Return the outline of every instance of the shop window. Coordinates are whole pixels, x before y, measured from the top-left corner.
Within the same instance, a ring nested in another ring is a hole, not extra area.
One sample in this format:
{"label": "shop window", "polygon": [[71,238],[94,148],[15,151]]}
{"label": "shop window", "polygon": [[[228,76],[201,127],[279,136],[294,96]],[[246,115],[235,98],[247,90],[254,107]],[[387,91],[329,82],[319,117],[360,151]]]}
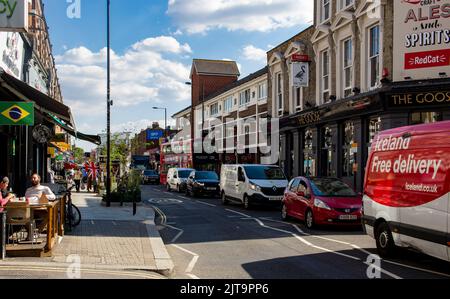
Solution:
{"label": "shop window", "polygon": [[381,119],[379,116],[378,118],[374,118],[369,120],[369,125],[368,144],[368,152],[370,152],[371,148],[371,146],[375,137],[381,130]]}
{"label": "shop window", "polygon": [[442,121],[442,113],[438,112],[414,112],[416,113],[411,113],[410,120],[410,124],[412,125],[423,124],[432,123],[440,121]]}
{"label": "shop window", "polygon": [[334,176],[334,173],[332,168],[333,150],[332,135],[332,131],[330,127],[325,127],[323,130],[322,145],[322,157],[321,155],[322,163],[321,169],[322,175],[324,175],[330,177],[330,176]]}
{"label": "shop window", "polygon": [[313,146],[313,134],[312,130],[308,130],[305,132],[304,145],[304,162],[303,171],[304,175],[308,177],[312,177],[316,176],[316,171],[315,166],[316,162],[314,157]]}
{"label": "shop window", "polygon": [[357,147],[355,147],[355,133],[354,126],[353,122],[348,122],[344,124],[344,131],[343,138],[344,136],[343,145],[343,171],[342,176],[353,176],[353,166],[355,162],[356,164],[356,159]]}

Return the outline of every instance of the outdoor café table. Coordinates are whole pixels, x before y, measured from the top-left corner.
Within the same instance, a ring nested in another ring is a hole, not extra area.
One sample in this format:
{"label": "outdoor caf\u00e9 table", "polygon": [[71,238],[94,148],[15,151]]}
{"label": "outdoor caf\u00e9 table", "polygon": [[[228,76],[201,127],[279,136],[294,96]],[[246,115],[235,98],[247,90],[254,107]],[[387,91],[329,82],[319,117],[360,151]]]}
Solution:
{"label": "outdoor caf\u00e9 table", "polygon": [[31,218],[30,221],[33,222],[33,217],[34,211],[39,210],[47,210],[48,214],[47,225],[47,233],[45,249],[46,252],[51,252],[54,246],[57,236],[64,236],[64,221],[65,197],[58,196],[56,200],[43,203],[36,202],[26,204],[26,202],[18,201],[12,201],[7,204],[5,208],[7,211],[13,209],[30,209]]}

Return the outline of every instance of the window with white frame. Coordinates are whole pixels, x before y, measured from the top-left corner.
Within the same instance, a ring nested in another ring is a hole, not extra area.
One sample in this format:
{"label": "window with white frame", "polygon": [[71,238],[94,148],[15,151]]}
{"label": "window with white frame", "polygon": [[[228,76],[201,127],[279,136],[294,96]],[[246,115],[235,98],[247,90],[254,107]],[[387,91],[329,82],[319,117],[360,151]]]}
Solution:
{"label": "window with white frame", "polygon": [[210,116],[214,116],[218,115],[219,111],[219,107],[218,103],[214,103],[216,104],[212,104],[210,107]]}
{"label": "window with white frame", "polygon": [[352,40],[351,38],[344,41],[342,46],[343,52],[342,50],[343,56],[343,74],[342,79],[343,77],[342,84],[343,96],[346,97],[350,96],[352,92],[353,74],[353,55]]}
{"label": "window with white frame", "polygon": [[281,72],[280,72],[276,74],[276,97],[277,101],[276,102],[278,114],[279,116],[283,115],[283,87],[282,76]]}
{"label": "window with white frame", "polygon": [[321,11],[320,15],[321,17],[320,21],[323,22],[327,21],[330,18],[331,2],[330,0],[320,0],[321,2]]}
{"label": "window with white frame", "polygon": [[341,10],[345,9],[354,4],[354,0],[339,0],[340,10]]}
{"label": "window with white frame", "polygon": [[233,99],[230,95],[230,97],[227,97],[224,102],[224,111],[225,113],[230,112],[233,108]]}
{"label": "window with white frame", "polygon": [[368,83],[370,88],[373,88],[377,86],[380,79],[380,29],[379,25],[375,25],[369,29],[369,37],[368,44],[369,48],[368,55]]}
{"label": "window with white frame", "polygon": [[321,53],[321,92],[322,102],[325,103],[329,101],[330,99],[330,67],[329,54],[329,50],[327,49]]}
{"label": "window with white frame", "polygon": [[258,100],[266,99],[267,97],[267,83],[263,83],[258,85]]}
{"label": "window with white frame", "polygon": [[300,88],[294,88],[294,100],[295,98],[294,104],[294,108],[295,112],[303,111],[302,110],[302,102],[303,92],[302,88],[298,87]]}
{"label": "window with white frame", "polygon": [[248,104],[250,101],[250,89],[244,90],[246,91],[241,92],[239,98],[240,98],[239,103],[240,107],[241,106]]}

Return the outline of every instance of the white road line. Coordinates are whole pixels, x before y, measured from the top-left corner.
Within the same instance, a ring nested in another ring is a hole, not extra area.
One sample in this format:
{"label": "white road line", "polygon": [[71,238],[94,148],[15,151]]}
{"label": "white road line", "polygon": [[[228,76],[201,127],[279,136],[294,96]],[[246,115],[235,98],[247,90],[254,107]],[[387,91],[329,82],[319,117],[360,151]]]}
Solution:
{"label": "white road line", "polygon": [[114,221],[112,221],[112,224],[115,226],[117,226],[117,223]]}
{"label": "white road line", "polygon": [[211,204],[199,201],[194,201],[197,203],[198,203],[209,206],[214,207],[218,207],[215,205]]}
{"label": "white road line", "polygon": [[184,248],[180,246],[175,244],[171,244],[171,246],[173,246],[178,249],[189,254],[193,256],[192,260],[190,262],[185,270],[186,274],[188,274],[193,271],[194,268],[199,258],[199,255]]}
{"label": "white road line", "polygon": [[[264,224],[261,220],[257,219],[255,219],[261,226],[270,229],[286,233],[291,235],[300,241],[309,246],[313,248],[334,254],[354,260],[358,261],[362,261],[361,259],[356,257],[345,254],[338,252],[336,252],[332,250],[318,246],[315,245],[307,241],[303,238],[294,233],[292,233],[288,231],[276,228],[271,227]],[[402,278],[388,271],[382,269],[378,267],[376,267],[376,269],[383,273],[396,279],[402,279]],[[305,234],[297,225],[293,225],[301,234],[305,235]],[[364,264],[375,267],[375,266],[369,263],[365,262],[363,262]]]}
{"label": "white road line", "polygon": [[193,279],[200,279],[200,278],[193,274],[189,273],[185,274]]}
{"label": "white road line", "polygon": [[91,221],[91,224],[94,225],[95,225],[95,223],[92,219]]}
{"label": "white road line", "polygon": [[175,243],[178,239],[184,232],[184,230],[167,224],[165,224],[165,226],[171,228],[171,229],[179,231],[179,233],[169,242],[171,243]]}
{"label": "white road line", "polygon": [[193,269],[199,258],[198,254],[197,256],[194,256],[193,258],[186,269],[185,272],[188,273],[192,272]]}
{"label": "white road line", "polygon": [[225,210],[239,215],[249,218],[252,218],[252,216],[247,215],[236,211],[229,209],[227,209]]}
{"label": "white road line", "polygon": [[382,258],[382,262],[383,262],[396,265],[420,271],[425,272],[426,272],[437,275],[442,276],[449,278],[450,278],[450,275],[448,274],[438,272],[431,270],[421,268],[413,266],[403,264],[387,260],[383,259]]}

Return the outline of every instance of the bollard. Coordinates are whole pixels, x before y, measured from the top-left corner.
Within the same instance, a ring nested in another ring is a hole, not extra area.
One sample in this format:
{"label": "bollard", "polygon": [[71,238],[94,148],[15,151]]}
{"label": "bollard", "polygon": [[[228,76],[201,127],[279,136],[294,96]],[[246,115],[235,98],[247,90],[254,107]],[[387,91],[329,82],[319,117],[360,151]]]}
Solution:
{"label": "bollard", "polygon": [[4,212],[0,212],[0,260],[4,260],[6,257],[6,237],[7,239],[6,232],[6,213],[8,212],[2,211]]}

